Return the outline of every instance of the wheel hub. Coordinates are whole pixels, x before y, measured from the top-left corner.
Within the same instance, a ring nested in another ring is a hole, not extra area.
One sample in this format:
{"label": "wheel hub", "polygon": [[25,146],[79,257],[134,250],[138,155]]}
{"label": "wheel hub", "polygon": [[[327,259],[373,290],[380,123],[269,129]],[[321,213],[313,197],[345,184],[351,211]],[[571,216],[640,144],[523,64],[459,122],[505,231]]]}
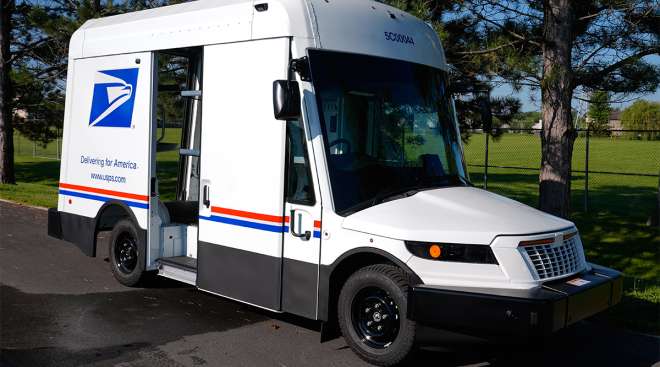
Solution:
{"label": "wheel hub", "polygon": [[397,305],[387,292],[379,288],[374,287],[370,287],[362,290],[356,295],[353,301],[352,314],[353,327],[360,337],[362,341],[371,347],[380,349],[388,347],[395,339],[399,330],[399,310]]}
{"label": "wheel hub", "polygon": [[135,270],[137,263],[138,254],[137,251],[137,244],[134,238],[128,233],[124,233],[117,237],[114,254],[115,260],[118,269],[125,274],[129,274]]}

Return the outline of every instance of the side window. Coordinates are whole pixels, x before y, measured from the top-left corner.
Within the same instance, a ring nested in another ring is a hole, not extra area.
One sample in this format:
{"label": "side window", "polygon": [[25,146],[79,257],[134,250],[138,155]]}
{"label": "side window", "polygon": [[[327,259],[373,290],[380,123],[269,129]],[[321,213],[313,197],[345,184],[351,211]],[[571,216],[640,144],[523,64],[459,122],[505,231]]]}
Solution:
{"label": "side window", "polygon": [[294,204],[315,205],[315,199],[311,174],[308,158],[306,142],[305,136],[301,121],[297,120],[292,120],[287,122],[287,150],[288,154],[287,161],[287,201]]}

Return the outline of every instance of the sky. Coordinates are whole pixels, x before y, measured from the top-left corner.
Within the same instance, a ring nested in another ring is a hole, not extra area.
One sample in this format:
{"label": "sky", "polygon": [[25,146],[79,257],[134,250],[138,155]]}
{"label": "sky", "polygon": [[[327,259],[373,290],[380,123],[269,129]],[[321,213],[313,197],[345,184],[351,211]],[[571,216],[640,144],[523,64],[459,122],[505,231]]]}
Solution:
{"label": "sky", "polygon": [[[496,88],[493,93],[494,96],[512,96],[520,99],[522,106],[521,111],[525,112],[530,111],[540,111],[540,91],[532,91],[526,88],[519,92],[514,92],[510,86],[511,85],[503,85]],[[644,99],[657,102],[660,102],[660,88],[657,88],[654,94],[632,95],[627,99]],[[612,107],[621,109],[625,108],[634,102],[634,100],[628,100],[624,103],[612,103]],[[646,58],[648,62],[660,66],[660,56],[654,55]],[[573,107],[579,110],[586,109],[586,103],[581,103],[577,100],[574,100]]]}

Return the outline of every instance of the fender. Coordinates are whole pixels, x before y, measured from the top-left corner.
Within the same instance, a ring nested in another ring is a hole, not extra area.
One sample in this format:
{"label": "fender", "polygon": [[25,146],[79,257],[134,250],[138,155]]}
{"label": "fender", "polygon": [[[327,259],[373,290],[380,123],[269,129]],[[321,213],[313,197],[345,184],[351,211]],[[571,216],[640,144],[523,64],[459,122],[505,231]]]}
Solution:
{"label": "fender", "polygon": [[97,238],[97,234],[102,225],[102,220],[105,218],[103,214],[110,208],[118,208],[119,217],[131,219],[141,233],[141,240],[146,242],[147,234],[147,230],[140,228],[137,224],[138,222],[132,210],[124,203],[119,200],[109,200],[102,205],[95,217],[88,217],[63,211],[59,211],[55,208],[49,209],[48,221],[49,235],[56,238],[75,244],[85,255],[92,257],[96,257]]}
{"label": "fender", "polygon": [[[350,264],[349,269],[353,271],[361,267],[374,263],[382,262],[382,260],[386,260],[396,265],[408,273],[412,281],[416,284],[424,284],[419,276],[403,262],[388,252],[378,248],[372,247],[358,247],[346,252],[336,259],[332,264],[319,266],[319,277],[318,306],[317,319],[328,322],[330,306],[332,291],[337,291],[336,287],[341,287],[341,284],[331,284],[331,279],[340,265],[347,264],[346,261],[356,260],[356,264]],[[347,278],[350,274],[345,275]]]}
{"label": "fender", "polygon": [[[97,240],[97,234],[102,224],[103,214],[105,210],[111,207],[117,207],[121,208],[125,215],[134,223],[141,237],[140,239],[146,246],[147,236],[147,230],[140,227],[133,211],[130,207],[120,200],[113,199],[104,203],[99,210],[94,220],[94,226],[92,243],[92,247],[93,255],[89,256],[96,256]],[[112,223],[113,226],[116,223]]]}

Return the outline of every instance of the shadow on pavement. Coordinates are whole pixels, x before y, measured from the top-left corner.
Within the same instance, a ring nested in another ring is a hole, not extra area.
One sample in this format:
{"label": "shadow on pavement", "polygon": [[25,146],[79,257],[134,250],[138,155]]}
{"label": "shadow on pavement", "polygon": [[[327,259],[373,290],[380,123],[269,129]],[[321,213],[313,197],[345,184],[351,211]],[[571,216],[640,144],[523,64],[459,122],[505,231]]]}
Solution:
{"label": "shadow on pavement", "polygon": [[253,313],[248,306],[220,300],[216,297],[199,292],[190,287],[178,287],[177,283],[165,280],[156,282],[165,288],[142,289],[128,292],[100,293],[73,295],[28,294],[8,286],[0,285],[0,301],[1,319],[0,328],[1,360],[4,366],[75,366],[110,359],[114,360],[125,355],[127,360],[131,360],[136,351],[167,343],[182,338],[182,336],[230,330],[266,320],[266,316]]}

